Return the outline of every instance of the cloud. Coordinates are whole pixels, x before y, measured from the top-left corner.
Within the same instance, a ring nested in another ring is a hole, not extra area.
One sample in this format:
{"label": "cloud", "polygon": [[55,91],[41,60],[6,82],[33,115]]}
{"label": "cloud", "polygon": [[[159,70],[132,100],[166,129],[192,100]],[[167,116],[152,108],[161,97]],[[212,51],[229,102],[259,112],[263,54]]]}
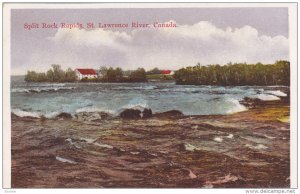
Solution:
{"label": "cloud", "polygon": [[289,40],[285,37],[280,35],[273,37],[262,35],[254,28],[250,26],[246,26],[239,28],[234,28],[228,27],[224,29],[217,27],[211,23],[205,21],[201,21],[193,25],[183,25],[177,24],[177,28],[158,28],[136,29],[129,31],[108,30],[100,29],[91,30],[79,29],[59,29],[54,36],[47,38],[47,49],[38,49],[28,62],[33,64],[42,63],[46,64],[59,63],[66,67],[90,67],[97,68],[101,66],[119,66],[125,69],[130,69],[140,67],[148,69],[156,67],[162,68],[175,69],[182,67],[195,65],[199,62],[202,64],[225,64],[229,62],[266,63],[272,63],[280,59],[289,60]]}
{"label": "cloud", "polygon": [[106,31],[101,29],[93,30],[88,30],[75,28],[71,29],[65,28],[60,28],[56,34],[52,37],[47,38],[56,44],[66,44],[70,46],[74,46],[81,47],[79,46],[96,48],[99,47],[112,47],[116,49],[121,49],[123,45],[129,42],[131,38],[128,34],[124,32],[114,31]]}

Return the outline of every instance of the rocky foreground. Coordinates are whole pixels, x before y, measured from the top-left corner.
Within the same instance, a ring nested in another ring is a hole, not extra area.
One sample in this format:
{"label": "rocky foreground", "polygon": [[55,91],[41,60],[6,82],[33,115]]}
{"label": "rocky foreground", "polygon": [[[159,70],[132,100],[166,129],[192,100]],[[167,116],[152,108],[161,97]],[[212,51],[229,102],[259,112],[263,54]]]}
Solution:
{"label": "rocky foreground", "polygon": [[149,110],[147,118],[112,118],[106,115],[94,120],[85,119],[88,115],[83,115],[72,118],[62,114],[60,118],[50,119],[20,118],[12,115],[12,187],[17,188],[146,188],[209,188],[222,187],[231,188],[290,187],[290,154],[289,103],[281,100],[267,103],[246,101],[243,103],[252,108],[247,111],[225,116],[218,115],[212,116],[185,116],[176,111],[163,114],[150,115]]}

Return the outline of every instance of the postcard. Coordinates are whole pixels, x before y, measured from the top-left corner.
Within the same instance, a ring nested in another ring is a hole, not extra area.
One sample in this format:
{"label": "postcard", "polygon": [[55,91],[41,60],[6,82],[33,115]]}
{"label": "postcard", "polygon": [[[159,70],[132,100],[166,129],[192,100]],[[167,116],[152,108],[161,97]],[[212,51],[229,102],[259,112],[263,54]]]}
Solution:
{"label": "postcard", "polygon": [[297,3],[91,3],[56,4],[48,3],[3,3],[3,47],[4,51],[3,74],[3,105],[4,115],[3,138],[3,188],[211,188],[297,188],[297,13]]}

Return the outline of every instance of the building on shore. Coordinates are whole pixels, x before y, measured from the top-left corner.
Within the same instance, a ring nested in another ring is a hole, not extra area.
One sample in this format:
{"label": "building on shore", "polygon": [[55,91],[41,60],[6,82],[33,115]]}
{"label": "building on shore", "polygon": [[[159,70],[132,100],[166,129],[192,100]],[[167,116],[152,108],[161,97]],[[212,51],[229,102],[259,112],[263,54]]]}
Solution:
{"label": "building on shore", "polygon": [[170,70],[160,70],[160,74],[165,75],[173,75],[174,73],[174,71]]}
{"label": "building on shore", "polygon": [[86,79],[94,79],[98,77],[98,76],[96,72],[94,69],[85,69],[77,68],[79,69],[75,69],[77,79],[79,80]]}

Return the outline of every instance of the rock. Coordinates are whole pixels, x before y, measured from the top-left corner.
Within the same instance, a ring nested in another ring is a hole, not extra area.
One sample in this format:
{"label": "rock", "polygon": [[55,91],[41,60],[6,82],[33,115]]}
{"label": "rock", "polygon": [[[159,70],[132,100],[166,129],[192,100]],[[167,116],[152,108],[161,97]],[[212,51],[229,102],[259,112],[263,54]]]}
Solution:
{"label": "rock", "polygon": [[183,113],[181,111],[175,110],[171,110],[169,111],[168,111],[160,113],[155,114],[155,116],[160,117],[174,117],[183,116]]}
{"label": "rock", "polygon": [[143,113],[143,118],[148,118],[152,116],[152,110],[150,109],[145,108],[142,113]]}
{"label": "rock", "polygon": [[102,121],[104,119],[108,119],[112,118],[112,115],[108,113],[104,112],[100,112],[99,114],[100,114]]}
{"label": "rock", "polygon": [[120,117],[122,118],[129,119],[134,119],[141,118],[141,113],[143,113],[139,110],[131,109],[125,109],[124,111],[120,113]]}
{"label": "rock", "polygon": [[20,117],[16,115],[17,114],[11,113],[11,119],[16,119]]}
{"label": "rock", "polygon": [[46,117],[42,115],[40,118],[41,121],[44,121],[48,119]]}
{"label": "rock", "polygon": [[63,112],[59,114],[55,117],[58,118],[68,119],[72,118],[72,115],[70,113],[67,113]]}
{"label": "rock", "polygon": [[255,107],[259,105],[263,105],[264,103],[265,102],[257,98],[253,98],[245,97],[241,102],[240,100],[240,104],[241,104],[249,108],[251,108]]}

